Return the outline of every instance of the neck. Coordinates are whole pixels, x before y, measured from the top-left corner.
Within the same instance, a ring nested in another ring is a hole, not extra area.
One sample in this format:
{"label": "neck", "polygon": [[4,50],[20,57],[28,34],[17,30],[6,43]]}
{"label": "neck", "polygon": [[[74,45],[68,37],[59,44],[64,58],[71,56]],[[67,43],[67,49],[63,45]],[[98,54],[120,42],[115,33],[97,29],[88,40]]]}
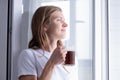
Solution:
{"label": "neck", "polygon": [[52,41],[51,39],[49,46],[48,45],[48,50],[51,54],[57,46],[57,40],[55,41],[56,40]]}

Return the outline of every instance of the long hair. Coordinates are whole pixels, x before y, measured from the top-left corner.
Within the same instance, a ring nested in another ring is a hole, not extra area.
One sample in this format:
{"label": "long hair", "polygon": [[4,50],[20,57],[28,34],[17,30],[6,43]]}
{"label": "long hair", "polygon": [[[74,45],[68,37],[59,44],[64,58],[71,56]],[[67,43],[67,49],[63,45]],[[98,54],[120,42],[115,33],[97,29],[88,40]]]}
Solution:
{"label": "long hair", "polygon": [[[44,25],[50,22],[50,18],[52,13],[56,11],[62,11],[59,7],[53,6],[41,6],[43,7],[39,7],[35,12],[32,18],[31,27],[32,34],[32,38],[29,43],[28,47],[31,48],[40,48],[44,50],[46,50],[46,46],[49,46],[49,40],[47,35],[45,31],[44,30]],[[61,42],[59,39],[57,44],[59,45]]]}

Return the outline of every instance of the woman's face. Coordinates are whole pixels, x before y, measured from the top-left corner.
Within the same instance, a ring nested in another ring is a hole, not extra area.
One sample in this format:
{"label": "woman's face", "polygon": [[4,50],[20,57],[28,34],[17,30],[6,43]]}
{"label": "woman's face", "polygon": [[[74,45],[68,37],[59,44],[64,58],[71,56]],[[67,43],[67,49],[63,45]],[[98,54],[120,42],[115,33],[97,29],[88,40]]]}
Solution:
{"label": "woman's face", "polygon": [[61,11],[56,11],[51,14],[50,23],[47,24],[47,32],[48,36],[52,38],[53,39],[59,39],[57,40],[62,39],[66,36],[66,31],[67,23],[66,25],[65,20],[63,15]]}

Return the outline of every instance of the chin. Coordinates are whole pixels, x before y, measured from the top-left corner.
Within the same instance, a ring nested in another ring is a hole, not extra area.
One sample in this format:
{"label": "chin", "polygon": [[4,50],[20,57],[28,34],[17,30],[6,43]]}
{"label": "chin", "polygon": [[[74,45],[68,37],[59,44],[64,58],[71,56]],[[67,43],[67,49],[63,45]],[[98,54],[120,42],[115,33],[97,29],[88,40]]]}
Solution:
{"label": "chin", "polygon": [[66,35],[63,35],[63,37],[62,35],[60,39],[65,39],[66,37]]}

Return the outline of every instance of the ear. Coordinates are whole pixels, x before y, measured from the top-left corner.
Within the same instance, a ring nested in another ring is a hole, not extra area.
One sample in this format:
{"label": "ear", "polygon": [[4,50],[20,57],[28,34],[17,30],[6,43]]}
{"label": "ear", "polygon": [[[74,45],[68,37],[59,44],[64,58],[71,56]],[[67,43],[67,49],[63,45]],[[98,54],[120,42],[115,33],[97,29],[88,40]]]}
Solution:
{"label": "ear", "polygon": [[44,29],[45,33],[47,30],[47,28],[45,26]]}
{"label": "ear", "polygon": [[44,28],[45,33],[48,29],[48,25],[45,24],[44,27]]}

